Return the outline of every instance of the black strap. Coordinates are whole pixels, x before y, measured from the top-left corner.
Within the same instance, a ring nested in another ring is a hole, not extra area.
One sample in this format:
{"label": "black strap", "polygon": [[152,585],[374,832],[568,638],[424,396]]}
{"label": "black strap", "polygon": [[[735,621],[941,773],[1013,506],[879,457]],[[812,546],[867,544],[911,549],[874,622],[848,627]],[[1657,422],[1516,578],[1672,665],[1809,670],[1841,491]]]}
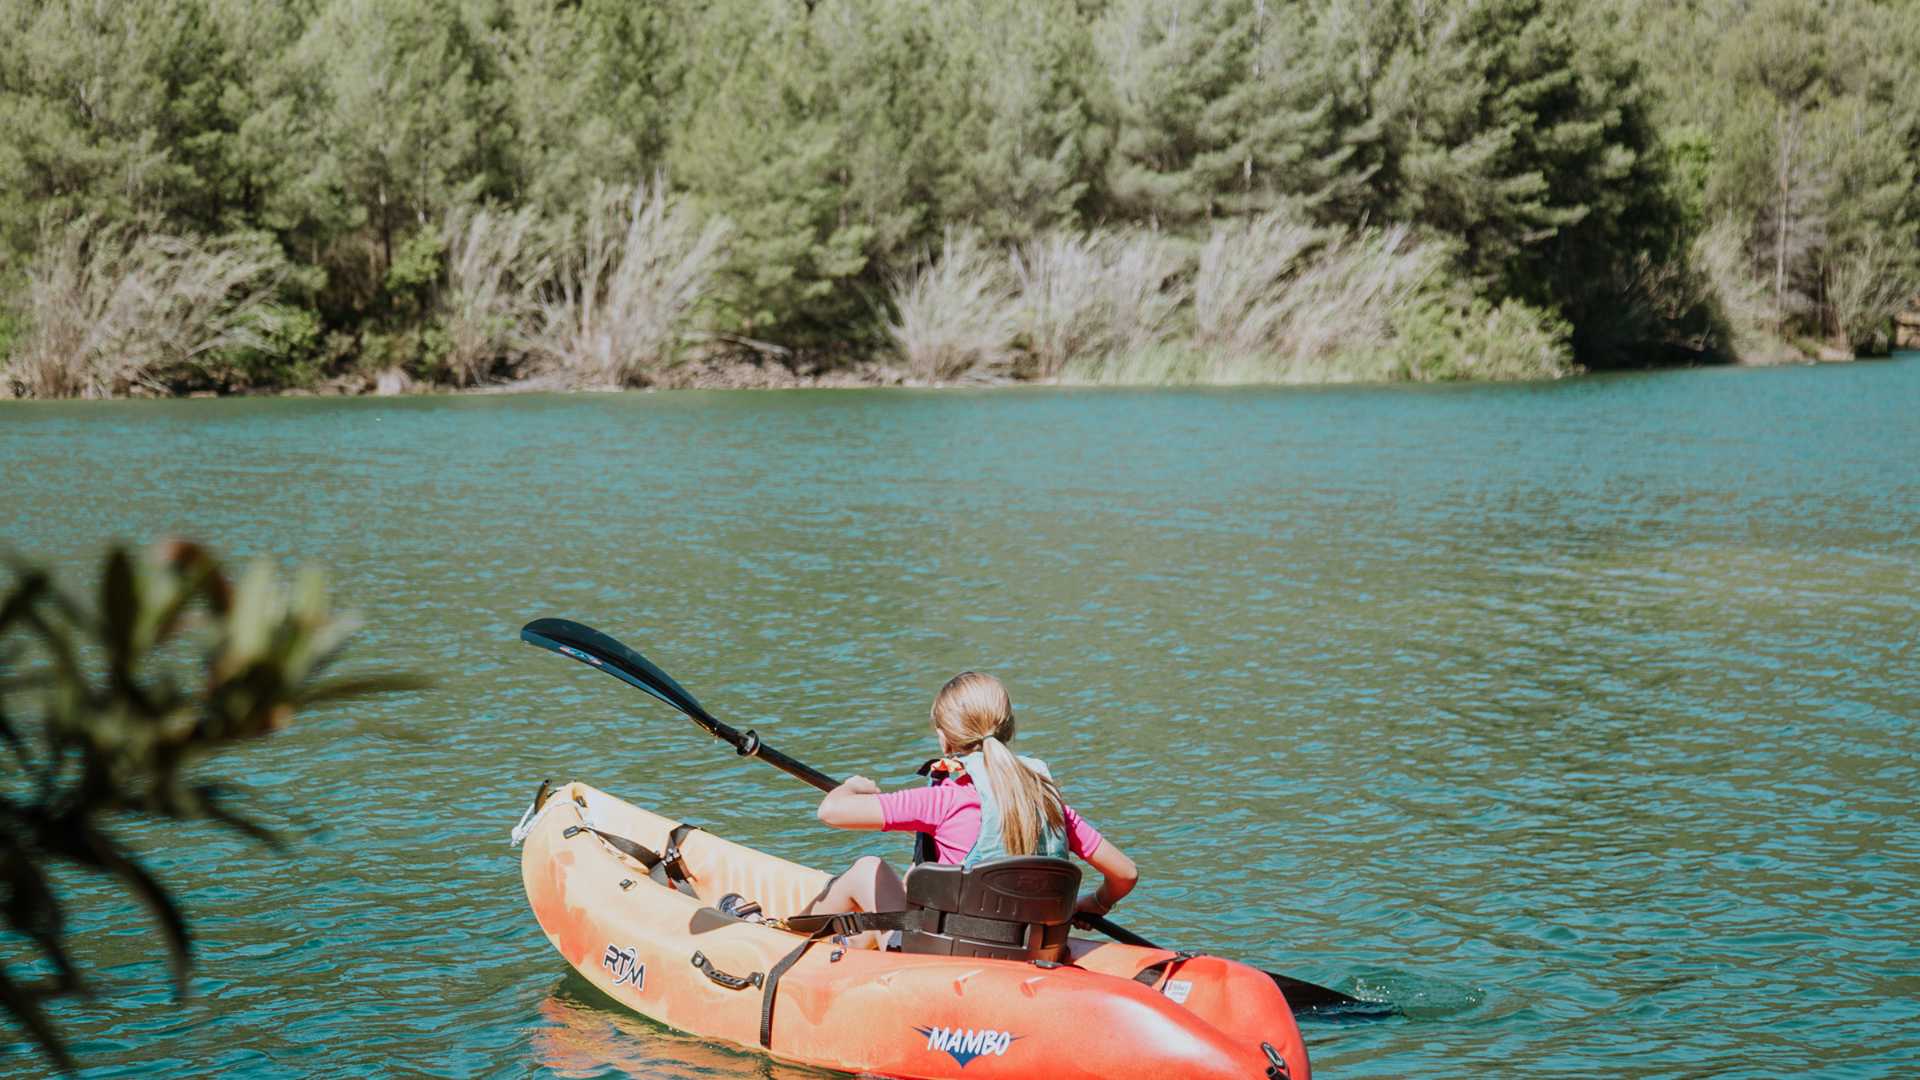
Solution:
{"label": "black strap", "polygon": [[684,824],[675,828],[670,835],[667,852],[657,853],[633,840],[603,831],[589,825],[568,826],[563,832],[563,837],[570,838],[582,832],[590,833],[620,853],[640,864],[652,880],[664,887],[674,888],[690,897],[698,897],[692,887],[679,851],[679,845],[688,833],[700,827]]}
{"label": "black strap", "polygon": [[[815,943],[833,933],[829,924],[810,931],[805,939],[777,963],[771,967],[765,975],[759,1038],[763,1048],[771,1049],[773,1015],[778,985],[783,975],[802,958]],[[837,916],[803,916],[799,918],[837,918]]]}
{"label": "black strap", "polygon": [[1181,951],[1169,957],[1149,965],[1133,976],[1134,980],[1150,988],[1155,988],[1160,982],[1163,975],[1169,978],[1176,967],[1194,958],[1199,954]]}
{"label": "black strap", "polygon": [[918,911],[892,911],[802,915],[791,916],[775,921],[778,926],[789,931],[806,935],[805,939],[766,973],[760,1032],[760,1045],[771,1050],[772,1025],[775,1000],[780,979],[817,942],[828,937],[838,937],[870,931],[893,931],[918,927],[922,913]]}
{"label": "black strap", "polygon": [[660,855],[632,840],[602,831],[592,826],[584,825],[570,826],[563,831],[563,837],[571,838],[581,832],[591,833],[622,854],[641,864],[647,871],[652,872],[661,862]]}
{"label": "black strap", "polygon": [[789,916],[779,921],[782,927],[792,932],[811,935],[816,938],[831,935],[849,935],[870,931],[892,931],[919,927],[918,912],[904,911],[862,912]]}
{"label": "black strap", "polygon": [[1045,924],[1013,921],[949,912],[941,914],[938,932],[1014,948],[1025,948],[1029,943],[1029,935],[1034,928]]}
{"label": "black strap", "polygon": [[683,822],[670,831],[665,849],[659,855],[659,864],[665,878],[664,884],[669,884],[684,894],[693,897],[698,897],[691,885],[691,876],[687,870],[681,851],[681,845],[692,831],[700,830],[700,826]]}
{"label": "black strap", "polygon": [[[938,853],[932,833],[920,832],[915,834],[912,863],[916,865],[921,863],[937,861]],[[947,775],[945,771],[936,769],[945,758],[934,758],[928,760],[915,770],[916,774],[927,778],[928,786],[936,786],[944,782]]]}

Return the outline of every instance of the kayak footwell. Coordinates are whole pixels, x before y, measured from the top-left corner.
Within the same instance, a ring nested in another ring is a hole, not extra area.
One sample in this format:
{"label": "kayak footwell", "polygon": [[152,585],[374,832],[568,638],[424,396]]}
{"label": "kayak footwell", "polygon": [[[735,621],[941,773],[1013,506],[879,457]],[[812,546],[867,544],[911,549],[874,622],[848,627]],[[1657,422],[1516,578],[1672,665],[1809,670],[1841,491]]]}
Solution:
{"label": "kayak footwell", "polygon": [[728,892],[755,899],[770,917],[794,915],[824,889],[830,876],[697,830],[678,845],[694,896],[655,882],[644,867],[585,827],[660,851],[678,823],[576,782],[562,786],[524,826],[523,879],[530,904],[546,936],[575,969],[622,1005],[689,1034],[733,1043],[783,1059],[848,1072],[903,1078],[996,1077],[1264,1077],[1311,1080],[1307,1055],[1286,999],[1263,972],[1233,961],[1075,938],[1065,965],[844,949],[830,941],[816,942],[777,982],[767,1046],[760,1040],[768,974],[804,940],[800,935],[725,915],[711,905]]}

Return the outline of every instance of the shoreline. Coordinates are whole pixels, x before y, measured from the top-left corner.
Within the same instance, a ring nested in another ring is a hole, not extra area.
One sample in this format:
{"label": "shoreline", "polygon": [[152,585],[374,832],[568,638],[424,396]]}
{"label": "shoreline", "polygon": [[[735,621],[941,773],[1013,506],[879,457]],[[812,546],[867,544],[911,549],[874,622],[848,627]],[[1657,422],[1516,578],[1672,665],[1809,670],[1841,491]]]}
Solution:
{"label": "shoreline", "polygon": [[[582,385],[562,373],[547,373],[463,386],[415,379],[396,369],[336,376],[311,387],[261,387],[164,393],[148,391],[111,398],[37,398],[0,393],[0,400],[177,400],[258,397],[317,398],[483,396],[542,393],[607,393],[684,390],[913,389],[979,389],[1021,387],[1169,388],[1278,386],[1393,385],[1406,380],[1322,380],[1268,383],[1099,383],[1047,378],[1024,378],[1005,374],[950,381],[927,380],[890,365],[867,360],[844,368],[806,372],[796,371],[777,361],[762,363],[749,360],[693,361],[657,380],[635,385]],[[1620,373],[1697,368],[1758,368],[1804,366],[1834,366],[1858,362],[1889,361],[1920,354],[1920,341],[1914,347],[1893,349],[1885,355],[1853,357],[1823,351],[1789,360],[1706,362],[1686,365],[1650,364],[1640,368],[1578,369],[1568,375],[1534,382]],[[1462,379],[1459,384],[1490,384],[1517,380]]]}

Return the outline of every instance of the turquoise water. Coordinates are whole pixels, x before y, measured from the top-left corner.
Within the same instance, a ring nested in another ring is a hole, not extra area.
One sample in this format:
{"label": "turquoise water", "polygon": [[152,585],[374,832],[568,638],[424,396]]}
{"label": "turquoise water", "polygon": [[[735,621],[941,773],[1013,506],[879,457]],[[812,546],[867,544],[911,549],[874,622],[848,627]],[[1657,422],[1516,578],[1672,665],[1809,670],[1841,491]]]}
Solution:
{"label": "turquoise water", "polygon": [[[814,766],[902,785],[926,753],[925,710],[940,681],[965,666],[999,673],[1021,709],[1023,750],[1051,761],[1076,806],[1141,862],[1146,880],[1115,918],[1148,935],[1400,1002],[1403,1020],[1305,1029],[1320,1077],[1904,1075],[1920,1062],[1920,774],[1913,721],[1920,712],[1920,361],[1839,367],[1693,371],[1520,386],[1203,391],[860,391],[0,405],[0,543],[80,575],[109,538],[187,532],[237,556],[323,564],[367,622],[356,657],[439,673],[436,690],[303,720],[282,736],[210,770],[250,785],[254,808],[302,834],[287,858],[206,827],[136,834],[185,901],[200,941],[192,996],[175,1004],[139,913],[80,880],[76,919],[84,951],[114,982],[106,996],[61,1011],[91,1076],[228,1071],[249,1075],[811,1076],[664,1031],[620,1012],[568,974],[527,911],[506,832],[542,778],[579,778],[793,859],[838,865],[884,841],[819,828],[809,790],[724,748],[620,683],[515,641],[524,620],[561,614],[613,632],[673,672],[715,712]],[[0,1054],[0,1073],[36,1076],[43,1065],[20,1045]]]}

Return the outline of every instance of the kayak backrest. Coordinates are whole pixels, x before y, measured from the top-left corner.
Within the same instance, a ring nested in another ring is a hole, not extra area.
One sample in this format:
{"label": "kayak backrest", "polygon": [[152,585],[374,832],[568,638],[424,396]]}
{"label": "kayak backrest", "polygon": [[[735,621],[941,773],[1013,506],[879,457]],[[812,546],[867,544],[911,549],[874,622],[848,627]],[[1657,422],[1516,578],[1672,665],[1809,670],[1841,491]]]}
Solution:
{"label": "kayak backrest", "polygon": [[905,883],[909,913],[917,914],[902,932],[903,952],[1005,959],[1063,961],[1081,879],[1080,868],[1066,860],[1035,856],[1013,856],[986,861],[970,867],[922,863],[909,870]]}

